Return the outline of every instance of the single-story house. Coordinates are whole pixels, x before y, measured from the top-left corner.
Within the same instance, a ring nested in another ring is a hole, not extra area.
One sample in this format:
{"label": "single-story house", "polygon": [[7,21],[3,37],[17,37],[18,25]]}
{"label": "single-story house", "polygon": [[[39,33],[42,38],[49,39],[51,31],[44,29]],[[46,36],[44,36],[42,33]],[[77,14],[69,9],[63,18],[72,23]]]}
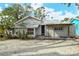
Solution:
{"label": "single-story house", "polygon": [[60,37],[64,37],[64,38],[68,37],[72,37],[75,36],[75,28],[74,24],[73,24],[69,22],[64,22],[49,20],[41,20],[35,17],[30,16],[26,17],[14,23],[15,27],[14,31],[15,31],[16,34],[19,30],[22,34],[23,32],[28,33],[28,36],[31,37],[43,36],[56,38]]}

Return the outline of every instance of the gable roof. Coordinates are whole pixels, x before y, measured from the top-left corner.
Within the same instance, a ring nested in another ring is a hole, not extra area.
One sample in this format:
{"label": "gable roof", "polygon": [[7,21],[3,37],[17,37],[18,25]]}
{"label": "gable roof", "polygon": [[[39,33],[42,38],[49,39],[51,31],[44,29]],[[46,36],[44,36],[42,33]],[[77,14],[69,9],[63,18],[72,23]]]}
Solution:
{"label": "gable roof", "polygon": [[28,16],[26,17],[25,17],[22,19],[15,22],[14,24],[16,24],[28,18],[32,18],[39,21],[41,20],[35,17],[29,16]]}
{"label": "gable roof", "polygon": [[[44,20],[42,21],[39,19],[35,17],[31,16],[27,16],[27,17],[22,18],[24,19],[19,20],[13,24],[17,24],[22,21],[28,18],[32,18],[38,21],[40,21],[42,22],[38,25],[46,25],[53,24],[51,25],[56,24],[72,24],[70,21],[70,20],[62,22],[63,21],[59,21],[49,20]],[[34,25],[30,26],[33,27],[33,26]],[[36,26],[35,24],[34,27]],[[29,25],[28,27],[30,27]]]}

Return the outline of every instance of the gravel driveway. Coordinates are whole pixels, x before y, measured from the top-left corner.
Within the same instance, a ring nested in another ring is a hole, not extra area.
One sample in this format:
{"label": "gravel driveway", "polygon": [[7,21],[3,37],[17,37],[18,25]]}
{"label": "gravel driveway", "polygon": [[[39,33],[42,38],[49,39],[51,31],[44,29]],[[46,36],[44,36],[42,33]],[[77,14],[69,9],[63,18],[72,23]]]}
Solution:
{"label": "gravel driveway", "polygon": [[40,56],[38,55],[43,56],[47,56],[45,55],[50,56],[60,56],[60,55],[64,56],[68,55],[66,56],[72,55],[70,56],[75,55],[73,56],[77,55],[75,56],[79,55],[79,39],[73,40],[35,40],[37,39],[33,40],[22,40],[14,39],[12,40],[0,41],[0,55],[3,56],[9,56],[7,55],[11,56],[9,55],[13,56],[17,55],[18,56]]}

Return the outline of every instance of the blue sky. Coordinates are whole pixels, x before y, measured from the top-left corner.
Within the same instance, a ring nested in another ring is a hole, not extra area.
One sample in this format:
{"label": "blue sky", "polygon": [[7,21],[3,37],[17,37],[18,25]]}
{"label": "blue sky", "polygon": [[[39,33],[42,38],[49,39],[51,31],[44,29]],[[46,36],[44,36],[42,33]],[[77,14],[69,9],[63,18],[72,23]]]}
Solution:
{"label": "blue sky", "polygon": [[[51,11],[52,12],[51,15],[53,15],[54,16],[55,15],[55,16],[57,15],[57,16],[62,18],[62,17],[66,17],[69,16],[70,18],[71,16],[74,17],[75,15],[79,15],[78,13],[78,10],[77,7],[75,6],[75,4],[73,4],[70,7],[67,7],[66,5],[60,3],[41,3],[39,4],[38,2],[37,4],[34,5],[34,3],[31,5],[35,8],[37,7],[43,6],[46,7],[47,9],[49,9],[49,12],[50,10],[53,10]],[[8,7],[8,6],[12,5],[10,3],[8,4],[8,3],[0,3],[0,11]],[[53,15],[54,12],[54,15]],[[37,5],[37,6],[36,5]],[[56,14],[56,15],[55,14]]]}
{"label": "blue sky", "polygon": [[62,19],[66,17],[71,18],[73,17],[74,18],[79,15],[79,13],[77,12],[79,12],[76,6],[74,5],[76,4],[71,4],[71,6],[70,7],[66,7],[68,6],[61,3],[44,3],[40,4],[41,3],[37,4],[38,5],[36,6],[36,4],[34,5],[32,3],[32,7],[36,8],[36,7],[38,7],[43,6],[47,9],[45,10],[51,11],[49,15],[50,15],[51,18],[53,15],[53,18],[58,19]]}
{"label": "blue sky", "polygon": [[[0,8],[4,9],[4,8],[8,7],[5,5],[8,3],[0,3]],[[9,3],[8,5],[10,5]]]}
{"label": "blue sky", "polygon": [[[43,6],[46,7],[55,9],[57,11],[63,11],[61,12],[67,11],[71,12],[75,14],[76,14],[77,8],[76,9],[75,4],[73,4],[69,7],[66,6],[66,5],[59,3],[44,3]],[[11,5],[9,2],[9,4],[7,3],[0,3],[0,8],[4,9],[5,8],[7,7],[6,4]]]}
{"label": "blue sky", "polygon": [[75,4],[73,4],[69,7],[66,6],[66,5],[59,3],[45,3],[44,6],[55,9],[57,11],[62,11],[64,14],[64,11],[72,12],[72,13],[76,14],[77,12],[76,13],[77,9],[75,6]]}

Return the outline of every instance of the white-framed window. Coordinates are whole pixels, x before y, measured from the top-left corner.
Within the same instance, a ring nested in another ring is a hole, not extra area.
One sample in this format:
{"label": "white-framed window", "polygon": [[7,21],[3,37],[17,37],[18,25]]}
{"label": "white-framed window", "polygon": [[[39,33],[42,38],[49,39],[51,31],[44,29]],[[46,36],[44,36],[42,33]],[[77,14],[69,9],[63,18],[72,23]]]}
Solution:
{"label": "white-framed window", "polygon": [[27,31],[27,33],[31,35],[34,34],[34,29],[32,28],[28,28]]}
{"label": "white-framed window", "polygon": [[63,27],[55,27],[54,30],[63,30]]}

